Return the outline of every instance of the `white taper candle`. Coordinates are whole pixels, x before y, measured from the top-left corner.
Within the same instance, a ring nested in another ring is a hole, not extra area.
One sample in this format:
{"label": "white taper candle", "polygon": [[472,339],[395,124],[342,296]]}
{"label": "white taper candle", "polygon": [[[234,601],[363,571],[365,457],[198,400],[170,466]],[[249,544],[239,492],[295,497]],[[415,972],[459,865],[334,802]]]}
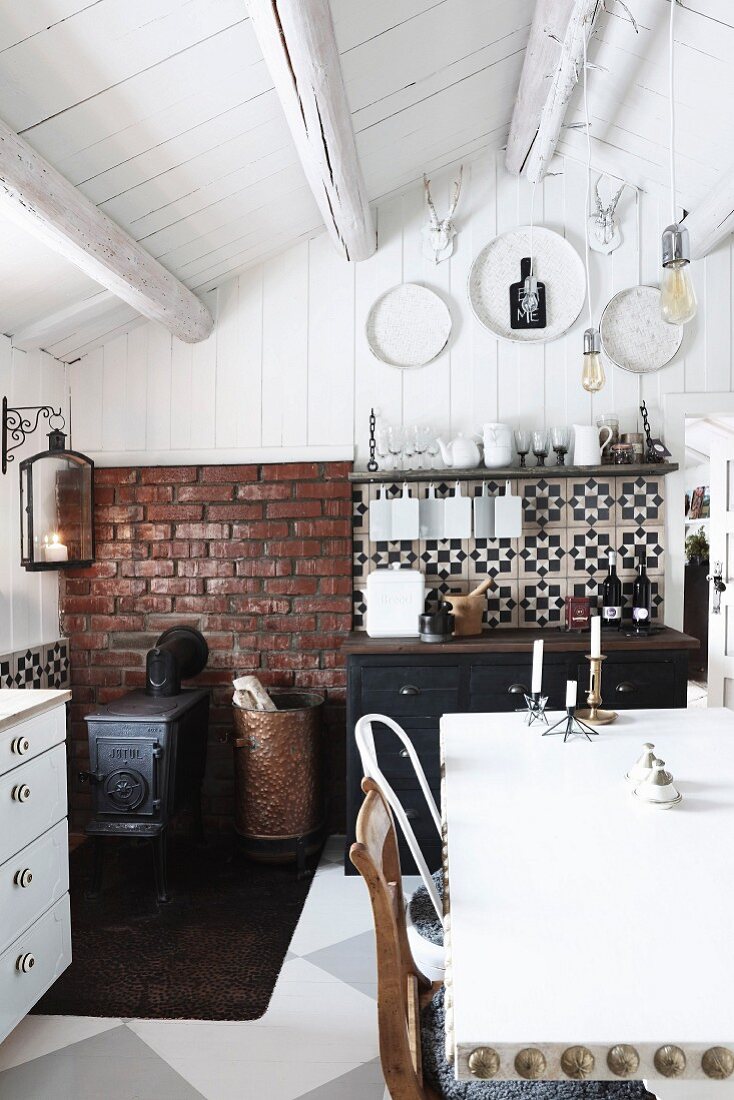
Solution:
{"label": "white taper candle", "polygon": [[577,681],[567,680],[566,695],[566,708],[575,708],[577,700]]}
{"label": "white taper candle", "polygon": [[544,648],[544,644],[543,640],[535,640],[533,647],[533,658],[532,669],[531,692],[534,694],[540,694],[542,687],[543,654]]}
{"label": "white taper candle", "polygon": [[601,656],[601,617],[597,615],[591,618],[591,657],[595,658]]}

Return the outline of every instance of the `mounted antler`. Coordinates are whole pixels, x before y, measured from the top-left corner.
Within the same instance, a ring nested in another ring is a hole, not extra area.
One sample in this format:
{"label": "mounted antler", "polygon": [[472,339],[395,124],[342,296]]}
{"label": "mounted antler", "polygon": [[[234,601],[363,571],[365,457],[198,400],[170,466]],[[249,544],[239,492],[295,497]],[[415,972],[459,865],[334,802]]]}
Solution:
{"label": "mounted antler", "polygon": [[605,203],[601,196],[599,186],[603,176],[598,177],[595,187],[595,213],[589,214],[589,218],[591,234],[589,244],[595,250],[604,253],[609,253],[619,246],[621,242],[621,235],[618,223],[615,217],[616,208],[622,193],[627,184],[623,182],[614,195]]}
{"label": "mounted antler", "polygon": [[452,199],[446,216],[441,220],[438,216],[432,198],[430,188],[430,181],[424,174],[423,181],[425,198],[429,221],[427,225],[423,227],[422,231],[424,238],[423,254],[437,264],[450,256],[453,250],[453,242],[456,232],[453,222],[453,217],[457,207],[461,191],[463,179],[463,164],[454,183]]}

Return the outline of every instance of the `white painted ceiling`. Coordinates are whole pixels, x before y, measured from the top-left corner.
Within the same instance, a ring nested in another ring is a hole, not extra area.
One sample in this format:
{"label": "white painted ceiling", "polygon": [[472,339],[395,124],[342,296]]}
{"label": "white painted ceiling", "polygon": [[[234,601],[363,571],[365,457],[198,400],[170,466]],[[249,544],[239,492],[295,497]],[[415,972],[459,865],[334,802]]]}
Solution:
{"label": "white painted ceiling", "polygon": [[[177,276],[200,293],[321,228],[318,212],[308,189],[242,0],[0,0],[0,116]],[[533,0],[331,0],[361,164],[371,200],[482,147],[502,145],[506,138],[533,10]],[[667,49],[664,31],[670,0],[626,0],[640,26],[636,36],[616,0],[608,0],[609,14],[602,14],[590,57],[603,68],[590,74],[596,163],[633,182],[666,180]],[[683,0],[678,19],[679,179],[683,204],[693,205],[734,156],[726,115],[734,94],[734,3],[730,0]],[[22,336],[37,322],[99,292],[96,285],[0,214],[0,331]],[[98,320],[80,325],[47,349],[68,360],[93,332],[101,341],[106,325]],[[560,150],[581,156],[581,134],[567,129]],[[115,325],[133,314],[116,311]]]}

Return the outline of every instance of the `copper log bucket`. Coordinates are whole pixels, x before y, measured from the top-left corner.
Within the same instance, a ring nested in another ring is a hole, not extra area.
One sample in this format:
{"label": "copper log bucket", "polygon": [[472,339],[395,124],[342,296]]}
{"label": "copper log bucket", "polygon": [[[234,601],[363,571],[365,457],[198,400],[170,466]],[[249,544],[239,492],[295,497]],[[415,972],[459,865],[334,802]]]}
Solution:
{"label": "copper log bucket", "polygon": [[286,862],[317,851],[322,841],[325,819],[325,805],[323,785],[322,714],[324,699],[319,695],[288,690],[274,690],[269,693],[279,710],[270,712],[247,709],[234,705],[235,828],[243,850],[253,859],[272,862]]}

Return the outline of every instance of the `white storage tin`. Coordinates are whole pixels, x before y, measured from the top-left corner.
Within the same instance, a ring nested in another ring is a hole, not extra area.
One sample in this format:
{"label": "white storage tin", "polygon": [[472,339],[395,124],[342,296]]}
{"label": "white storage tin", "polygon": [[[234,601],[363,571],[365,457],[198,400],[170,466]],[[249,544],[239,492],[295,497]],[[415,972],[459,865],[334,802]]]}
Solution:
{"label": "white storage tin", "polygon": [[425,576],[420,570],[402,568],[396,563],[388,568],[375,570],[368,575],[366,598],[367,607],[366,622],[366,633],[372,637],[417,637],[419,633],[419,616],[423,613],[426,595]]}

